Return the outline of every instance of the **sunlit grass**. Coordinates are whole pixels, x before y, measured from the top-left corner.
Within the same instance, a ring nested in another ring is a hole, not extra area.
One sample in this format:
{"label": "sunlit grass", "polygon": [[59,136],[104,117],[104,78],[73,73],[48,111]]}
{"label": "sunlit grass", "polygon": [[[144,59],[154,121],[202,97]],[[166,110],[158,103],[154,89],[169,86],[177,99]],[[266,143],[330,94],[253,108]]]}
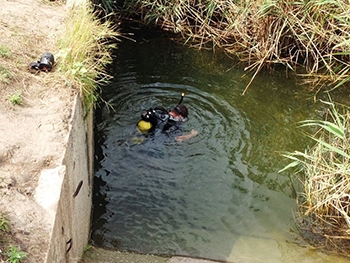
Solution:
{"label": "sunlit grass", "polygon": [[331,251],[336,251],[348,256],[350,256],[350,140],[349,136],[350,132],[350,113],[340,114],[336,109],[333,103],[325,102],[330,108],[328,112],[327,120],[308,120],[301,123],[301,127],[310,126],[318,128],[316,134],[309,136],[315,141],[315,145],[310,149],[303,152],[298,151],[283,155],[293,161],[280,172],[292,168],[296,168],[295,173],[300,180],[303,186],[303,192],[299,194],[298,202],[299,212],[299,226],[301,230],[310,241],[315,245]]}
{"label": "sunlit grass", "polygon": [[106,73],[106,66],[112,61],[111,52],[116,46],[116,38],[119,34],[109,21],[102,23],[92,11],[91,7],[82,6],[72,10],[66,23],[65,31],[59,43],[60,51],[57,57],[60,71],[65,75],[67,80],[71,86],[79,88],[83,95],[86,108],[89,109],[93,105],[97,98],[97,90],[98,85],[107,81],[109,77]]}

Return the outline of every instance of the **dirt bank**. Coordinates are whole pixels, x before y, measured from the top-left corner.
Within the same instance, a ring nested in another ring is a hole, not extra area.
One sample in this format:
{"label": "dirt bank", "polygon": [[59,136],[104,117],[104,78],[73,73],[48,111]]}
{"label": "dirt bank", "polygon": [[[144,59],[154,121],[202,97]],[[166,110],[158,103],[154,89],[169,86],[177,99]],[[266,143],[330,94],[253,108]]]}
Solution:
{"label": "dirt bank", "polygon": [[[53,2],[34,0],[2,0],[0,11],[0,101],[0,212],[8,219],[11,231],[12,243],[20,245],[22,250],[27,251],[28,257],[25,262],[44,262],[44,254],[48,245],[48,234],[46,220],[42,207],[35,202],[35,190],[40,172],[44,169],[56,167],[61,162],[60,158],[64,150],[73,99],[74,91],[66,86],[65,82],[55,70],[49,73],[33,73],[28,70],[29,63],[37,61],[43,52],[49,51],[56,55],[58,51],[56,45],[62,31],[67,11],[65,5],[57,1]],[[12,105],[14,96],[20,97],[19,105]],[[3,252],[6,248],[0,247]]]}

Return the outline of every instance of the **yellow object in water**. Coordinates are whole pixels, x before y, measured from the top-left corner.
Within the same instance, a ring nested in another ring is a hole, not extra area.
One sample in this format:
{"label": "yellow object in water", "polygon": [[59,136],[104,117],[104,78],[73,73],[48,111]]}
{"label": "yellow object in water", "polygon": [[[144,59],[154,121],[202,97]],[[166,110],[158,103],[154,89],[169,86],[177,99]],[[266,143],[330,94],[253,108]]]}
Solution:
{"label": "yellow object in water", "polygon": [[140,120],[137,124],[138,128],[142,133],[146,133],[152,128],[152,124],[149,122],[142,120]]}

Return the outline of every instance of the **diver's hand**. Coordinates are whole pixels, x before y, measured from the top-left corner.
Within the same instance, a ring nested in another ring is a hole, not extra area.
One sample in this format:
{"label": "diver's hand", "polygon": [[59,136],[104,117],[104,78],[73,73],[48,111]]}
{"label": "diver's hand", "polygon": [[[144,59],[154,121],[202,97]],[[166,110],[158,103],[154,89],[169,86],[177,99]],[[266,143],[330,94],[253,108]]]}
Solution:
{"label": "diver's hand", "polygon": [[178,136],[174,139],[177,140],[175,141],[182,142],[198,135],[198,131],[197,131],[193,129],[192,129],[189,134]]}
{"label": "diver's hand", "polygon": [[191,138],[192,137],[194,137],[198,135],[198,131],[197,131],[193,129],[190,131]]}

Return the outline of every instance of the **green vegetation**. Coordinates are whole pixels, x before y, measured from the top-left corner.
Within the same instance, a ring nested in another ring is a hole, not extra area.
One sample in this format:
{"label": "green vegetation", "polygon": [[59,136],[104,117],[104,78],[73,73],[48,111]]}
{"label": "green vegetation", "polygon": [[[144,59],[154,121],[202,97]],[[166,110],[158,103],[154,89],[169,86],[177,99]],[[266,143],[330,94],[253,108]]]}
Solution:
{"label": "green vegetation", "polygon": [[[9,80],[13,78],[13,73],[4,66],[0,64],[0,84],[1,82],[5,83],[9,83]],[[10,58],[12,54],[10,49],[8,47],[1,45],[0,46],[0,58]]]}
{"label": "green vegetation", "polygon": [[12,105],[21,105],[23,101],[22,98],[22,96],[20,92],[16,92],[18,93],[15,93],[9,96],[9,99]]}
{"label": "green vegetation", "polygon": [[13,75],[8,69],[1,65],[0,66],[0,82],[9,83],[9,80],[12,79]]}
{"label": "green vegetation", "polygon": [[246,69],[254,72],[252,80],[262,68],[270,68],[274,65],[283,65],[288,69],[295,71],[301,66],[304,77],[310,85],[331,87],[336,88],[350,81],[350,43],[349,39],[350,27],[350,2],[345,0],[299,0],[293,1],[271,0],[259,0],[255,1],[247,0],[190,0],[186,1],[178,0],[128,0],[118,6],[111,0],[102,0],[105,10],[112,10],[125,17],[131,16],[145,23],[159,26],[165,30],[181,35],[185,42],[199,48],[212,48],[219,47],[224,49],[227,53],[236,56],[247,65]]}
{"label": "green vegetation", "polygon": [[20,250],[20,248],[10,245],[8,249],[5,253],[8,258],[8,262],[13,263],[20,263],[23,259],[27,257],[27,254],[24,252]]}
{"label": "green vegetation", "polygon": [[295,168],[295,173],[302,183],[303,189],[298,198],[299,216],[299,224],[301,232],[309,239],[313,245],[326,249],[329,251],[333,250],[345,255],[350,256],[350,235],[349,231],[350,225],[350,176],[350,111],[340,115],[333,103],[325,102],[330,108],[327,113],[327,120],[323,121],[317,120],[308,120],[301,123],[301,127],[310,126],[319,128],[315,135],[309,136],[315,141],[315,145],[310,149],[304,152],[297,151],[283,155],[293,161],[283,169],[281,171],[291,168]]}
{"label": "green vegetation", "polygon": [[5,257],[9,263],[19,263],[27,256],[25,252],[21,251],[20,248],[16,247],[12,245],[9,245],[7,251],[2,251],[1,247],[3,244],[8,242],[3,238],[3,232],[5,233],[9,231],[9,227],[8,222],[0,213],[0,262]]}
{"label": "green vegetation", "polygon": [[11,57],[11,51],[8,47],[0,45],[0,57],[8,58]]}
{"label": "green vegetation", "polygon": [[0,214],[0,231],[7,232],[9,229],[8,225],[8,221]]}
{"label": "green vegetation", "polygon": [[66,78],[68,85],[79,88],[83,94],[85,105],[87,111],[92,107],[97,98],[96,88],[101,84],[106,82],[109,78],[105,70],[105,66],[112,61],[111,50],[116,47],[115,42],[116,38],[119,34],[108,21],[102,23],[92,11],[90,7],[81,6],[74,9],[66,22],[66,26],[65,31],[59,43],[60,51],[57,57],[59,69]]}

